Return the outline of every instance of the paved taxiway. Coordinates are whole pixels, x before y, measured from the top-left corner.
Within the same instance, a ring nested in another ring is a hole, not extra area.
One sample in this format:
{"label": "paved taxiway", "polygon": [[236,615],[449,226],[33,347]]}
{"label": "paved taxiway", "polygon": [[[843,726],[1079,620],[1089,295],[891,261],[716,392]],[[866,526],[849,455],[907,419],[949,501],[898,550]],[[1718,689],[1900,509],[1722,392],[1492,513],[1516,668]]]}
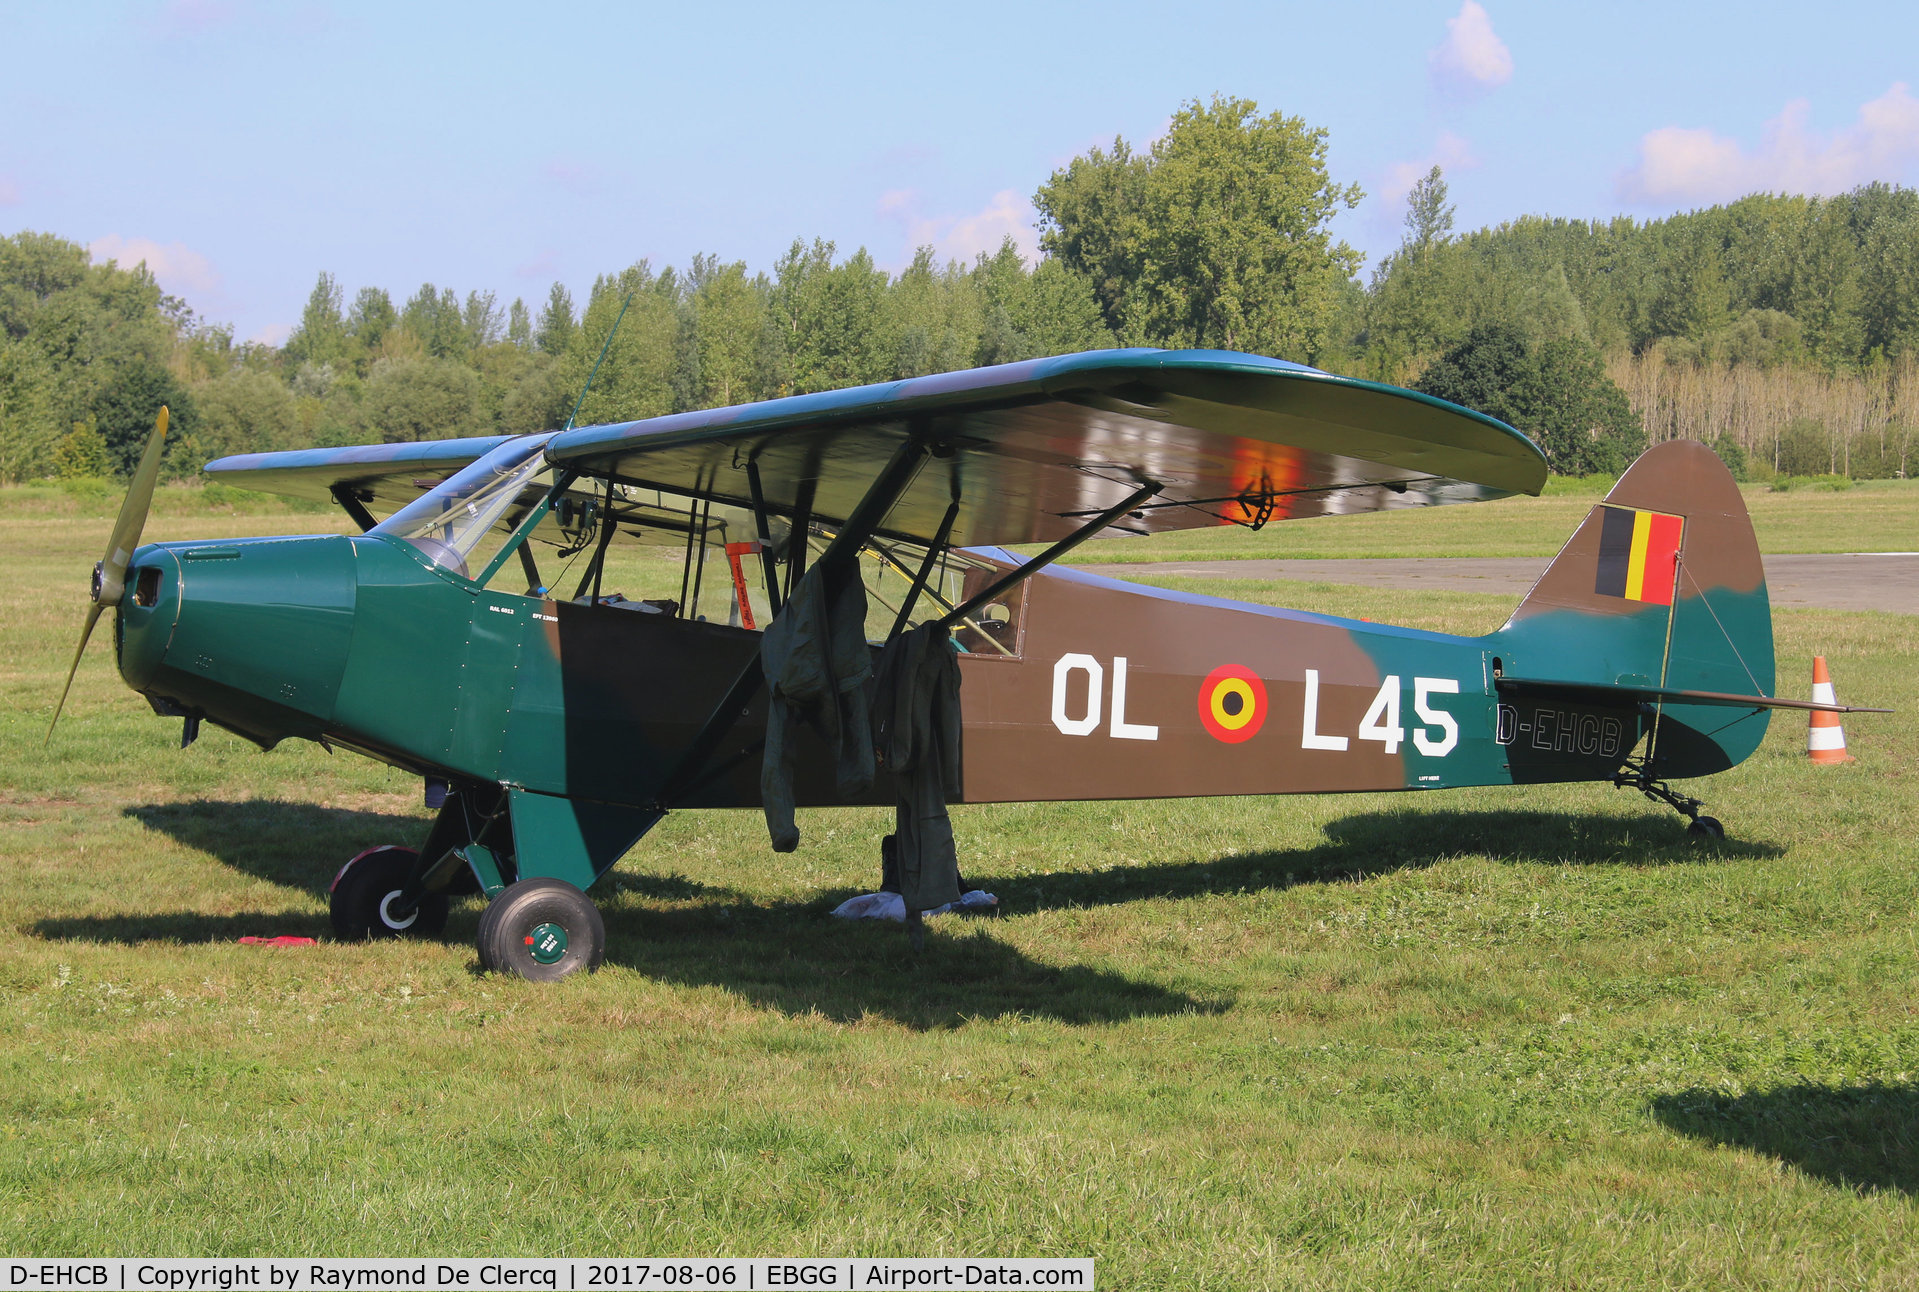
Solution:
{"label": "paved taxiway", "polygon": [[[1342,583],[1385,588],[1484,592],[1520,599],[1549,564],[1549,558],[1356,559],[1268,559],[1092,565],[1081,568],[1121,578],[1156,576]],[[1879,610],[1919,615],[1919,552],[1803,555],[1771,555],[1763,557],[1771,603],[1776,607],[1807,607],[1846,610]]]}

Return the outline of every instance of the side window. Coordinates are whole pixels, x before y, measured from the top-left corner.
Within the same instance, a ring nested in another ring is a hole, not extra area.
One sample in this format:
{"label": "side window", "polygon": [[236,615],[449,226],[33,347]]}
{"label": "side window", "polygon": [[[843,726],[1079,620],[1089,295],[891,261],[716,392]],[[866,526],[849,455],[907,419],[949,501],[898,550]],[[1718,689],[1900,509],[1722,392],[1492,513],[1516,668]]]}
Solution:
{"label": "side window", "polygon": [[[967,653],[989,657],[1017,658],[1021,653],[1025,582],[1021,582],[980,607],[955,629],[954,637],[961,649]],[[976,567],[965,571],[958,594],[961,603],[978,594],[1004,572],[994,567]]]}

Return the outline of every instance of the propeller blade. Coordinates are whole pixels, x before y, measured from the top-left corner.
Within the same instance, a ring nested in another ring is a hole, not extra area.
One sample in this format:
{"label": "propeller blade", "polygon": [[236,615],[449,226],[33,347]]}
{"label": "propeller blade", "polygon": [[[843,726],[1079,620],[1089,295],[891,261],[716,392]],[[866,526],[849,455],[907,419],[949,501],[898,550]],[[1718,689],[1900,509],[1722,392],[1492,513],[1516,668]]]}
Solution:
{"label": "propeller blade", "polygon": [[71,688],[87,644],[94,627],[106,607],[96,603],[89,606],[88,614],[55,712],[42,745],[49,744]]}
{"label": "propeller blade", "polygon": [[124,590],[124,578],[132,553],[138,546],[159,472],[164,441],[169,420],[169,409],[163,405],[133,477],[101,566],[95,600],[102,605],[118,605]]}
{"label": "propeller blade", "polygon": [[126,572],[147,518],[160,467],[170,412],[163,404],[141,456],[113,530],[104,559],[94,568],[92,602],[64,687],[46,737],[49,744],[94,626],[107,606],[118,606],[124,595]]}

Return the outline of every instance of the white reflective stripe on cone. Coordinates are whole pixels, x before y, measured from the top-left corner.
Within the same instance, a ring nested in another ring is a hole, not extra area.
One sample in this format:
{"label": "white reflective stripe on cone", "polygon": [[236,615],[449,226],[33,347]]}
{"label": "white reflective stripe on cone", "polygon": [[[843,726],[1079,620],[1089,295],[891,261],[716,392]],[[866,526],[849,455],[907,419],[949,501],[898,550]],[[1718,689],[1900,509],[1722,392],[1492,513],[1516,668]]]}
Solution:
{"label": "white reflective stripe on cone", "polygon": [[1812,689],[1812,699],[1815,703],[1836,704],[1835,692],[1832,684],[1828,682],[1814,682]]}
{"label": "white reflective stripe on cone", "polygon": [[1830,727],[1813,727],[1809,729],[1808,748],[1811,751],[1844,750],[1845,746],[1843,728],[1836,726]]}

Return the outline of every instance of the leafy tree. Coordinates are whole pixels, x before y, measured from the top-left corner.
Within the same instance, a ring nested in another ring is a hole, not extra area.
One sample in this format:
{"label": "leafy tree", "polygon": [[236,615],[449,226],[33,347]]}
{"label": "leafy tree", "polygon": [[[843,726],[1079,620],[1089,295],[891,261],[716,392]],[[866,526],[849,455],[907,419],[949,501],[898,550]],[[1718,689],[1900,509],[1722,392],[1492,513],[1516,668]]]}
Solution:
{"label": "leafy tree", "polygon": [[455,438],[478,433],[485,428],[478,424],[479,378],[470,368],[445,360],[419,359],[387,360],[375,364],[367,380],[362,404],[369,429],[386,442]]}
{"label": "leafy tree", "polygon": [[56,408],[53,372],[42,356],[30,346],[0,336],[0,480],[15,481],[37,477],[53,470],[53,451],[63,432]]}
{"label": "leafy tree", "polygon": [[573,302],[569,292],[561,283],[552,284],[547,303],[541,312],[535,333],[535,344],[546,354],[557,357],[568,352],[577,329]]}
{"label": "leafy tree", "polygon": [[796,239],[776,268],[776,280],[767,304],[773,323],[779,330],[785,365],[780,393],[807,393],[879,381],[890,377],[897,359],[896,337],[890,334],[885,308],[887,275],[876,267],[863,247],[841,264],[834,264],[835,244],[816,239],[810,246]]}
{"label": "leafy tree", "polygon": [[346,330],[357,348],[356,369],[364,374],[374,359],[381,355],[388,335],[398,325],[399,317],[387,292],[382,288],[366,287],[357,294],[346,321]]}
{"label": "leafy tree", "polygon": [[497,305],[495,292],[470,291],[466,299],[462,314],[467,350],[472,351],[480,350],[501,340],[504,318]]}
{"label": "leafy tree", "polygon": [[199,429],[195,404],[166,369],[141,359],[117,366],[95,399],[92,420],[106,447],[113,472],[121,476],[130,476],[138,463],[162,405],[169,407],[169,441],[189,438]]}
{"label": "leafy tree", "polygon": [[329,274],[322,271],[303,311],[301,321],[282,348],[283,357],[295,367],[303,363],[325,364],[342,362],[350,351],[350,342],[346,320],[343,315],[343,292],[337,281]]}
{"label": "leafy tree", "polygon": [[895,338],[896,356],[891,376],[905,378],[969,367],[979,346],[982,318],[978,289],[970,274],[958,264],[936,265],[932,247],[920,247],[908,268],[895,280],[885,295],[889,317],[886,329]]}
{"label": "leafy tree", "polygon": [[265,451],[294,447],[299,428],[295,396],[285,384],[262,372],[236,369],[197,388],[196,403],[201,420],[192,435],[182,437],[178,454],[195,471],[209,459],[229,454]]}
{"label": "leafy tree", "polygon": [[1621,474],[1646,447],[1646,436],[1626,397],[1606,373],[1600,353],[1588,343],[1573,337],[1545,341],[1535,352],[1536,384],[1526,392],[1519,427],[1536,440],[1557,472],[1568,475]]}
{"label": "leafy tree", "polygon": [[432,359],[457,361],[465,358],[472,345],[467,316],[452,288],[440,289],[426,282],[401,310],[401,326],[417,340],[424,355]]}
{"label": "leafy tree", "polygon": [[60,479],[104,478],[112,472],[112,459],[104,440],[92,425],[80,422],[58,440],[53,450],[51,464],[54,475]]}
{"label": "leafy tree", "polygon": [[1449,242],[1453,230],[1456,207],[1448,202],[1449,191],[1440,166],[1434,165],[1426,175],[1416,182],[1407,195],[1406,234],[1402,247],[1423,250]]}
{"label": "leafy tree", "polygon": [[993,256],[980,255],[973,272],[982,308],[979,343],[972,361],[984,365],[1112,347],[1117,342],[1105,323],[1090,280],[1055,258],[1044,258],[1030,273],[1010,236]]}
{"label": "leafy tree", "polygon": [[89,255],[83,247],[51,234],[27,231],[8,237],[0,237],[0,332],[15,340],[26,337],[39,307],[56,295],[82,286],[90,276]]}
{"label": "leafy tree", "polygon": [[1089,279],[1109,332],[1124,333],[1132,312],[1132,293],[1140,275],[1140,233],[1147,214],[1142,210],[1150,158],[1135,154],[1126,140],[1116,137],[1109,153],[1096,147],[1055,173],[1038,191],[1033,201],[1040,214],[1041,249]]}
{"label": "leafy tree", "polygon": [[603,276],[595,282],[578,331],[561,365],[564,382],[577,400],[585,390],[576,422],[581,425],[629,420],[662,415],[675,410],[674,382],[679,328],[678,275],[657,275],[643,259],[615,276]]}
{"label": "leafy tree", "polygon": [[695,256],[691,273],[690,322],[697,377],[689,404],[694,407],[729,406],[757,396],[755,373],[757,354],[764,325],[769,286],[763,279],[748,280],[744,262],[720,263],[715,256]]}
{"label": "leafy tree", "polygon": [[1866,351],[1890,355],[1919,349],[1919,191],[1876,183],[1862,187],[1850,195],[1852,229],[1861,249],[1861,288],[1860,311]]}
{"label": "leafy tree", "polygon": [[516,297],[510,306],[506,336],[508,342],[523,349],[531,348],[533,343],[531,318],[523,299]]}
{"label": "leafy tree", "polygon": [[1410,361],[1456,341],[1469,322],[1460,312],[1462,258],[1444,253],[1451,239],[1454,212],[1441,168],[1435,165],[1408,193],[1404,236],[1398,250],[1383,260],[1375,272],[1367,333],[1375,352],[1369,370],[1378,379],[1393,380]]}
{"label": "leafy tree", "polygon": [[[1248,350],[1313,360],[1326,345],[1341,282],[1357,269],[1361,257],[1325,229],[1330,217],[1360,200],[1358,187],[1335,185],[1327,175],[1325,132],[1277,112],[1261,116],[1251,100],[1216,97],[1207,104],[1187,103],[1141,165],[1117,146],[1113,155],[1090,154],[1079,168],[1057,173],[1034,197],[1042,215],[1042,246],[1102,284],[1116,274],[1126,285],[1123,296],[1107,306],[1121,336],[1171,346]],[[1083,211],[1097,218],[1088,231],[1071,226]]]}
{"label": "leafy tree", "polygon": [[1726,328],[1731,318],[1731,291],[1723,273],[1720,246],[1710,229],[1695,225],[1675,229],[1663,256],[1659,287],[1650,304],[1652,330],[1656,335],[1681,337],[1703,344]]}
{"label": "leafy tree", "polygon": [[562,362],[540,353],[517,383],[506,391],[501,401],[497,429],[500,433],[521,434],[558,429],[565,421],[579,392],[568,383]]}
{"label": "leafy tree", "polygon": [[1519,329],[1503,323],[1477,327],[1460,343],[1426,369],[1416,389],[1501,419],[1529,436],[1545,453],[1554,473],[1570,475],[1620,472],[1644,448],[1644,433],[1625,396],[1606,374],[1597,349],[1572,337],[1547,341],[1535,349]]}

